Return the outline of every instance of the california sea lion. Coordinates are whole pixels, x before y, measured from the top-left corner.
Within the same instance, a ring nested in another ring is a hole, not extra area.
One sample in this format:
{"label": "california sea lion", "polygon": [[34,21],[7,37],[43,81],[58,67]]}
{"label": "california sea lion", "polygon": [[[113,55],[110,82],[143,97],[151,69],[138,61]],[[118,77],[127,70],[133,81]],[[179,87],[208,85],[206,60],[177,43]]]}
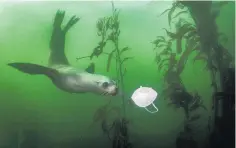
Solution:
{"label": "california sea lion", "polygon": [[61,25],[65,15],[65,11],[57,11],[56,15],[54,19],[52,37],[51,35],[50,47],[51,53],[50,51],[49,63],[48,67],[43,66],[35,64],[27,63],[9,63],[8,65],[17,69],[22,72],[27,73],[33,75],[45,75],[51,79],[54,85],[55,85],[60,89],[67,92],[74,93],[82,93],[89,92],[97,94],[106,95],[117,95],[118,88],[115,82],[106,76],[94,74],[94,64],[92,63],[87,69],[83,70],[72,67],[69,63],[65,55],[64,49],[65,47],[65,36],[69,29],[75,24],[79,21],[79,18],[75,16],[72,17],[64,28],[61,27]]}

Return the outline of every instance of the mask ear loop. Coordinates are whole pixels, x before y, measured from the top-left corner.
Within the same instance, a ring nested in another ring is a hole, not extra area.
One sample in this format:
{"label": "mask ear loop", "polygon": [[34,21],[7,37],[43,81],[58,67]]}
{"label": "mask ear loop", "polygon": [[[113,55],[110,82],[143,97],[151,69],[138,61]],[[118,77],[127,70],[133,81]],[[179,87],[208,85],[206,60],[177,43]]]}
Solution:
{"label": "mask ear loop", "polygon": [[154,113],[158,112],[158,108],[152,103],[153,107],[157,110],[156,111],[152,111],[148,110],[145,106],[145,108],[149,113]]}

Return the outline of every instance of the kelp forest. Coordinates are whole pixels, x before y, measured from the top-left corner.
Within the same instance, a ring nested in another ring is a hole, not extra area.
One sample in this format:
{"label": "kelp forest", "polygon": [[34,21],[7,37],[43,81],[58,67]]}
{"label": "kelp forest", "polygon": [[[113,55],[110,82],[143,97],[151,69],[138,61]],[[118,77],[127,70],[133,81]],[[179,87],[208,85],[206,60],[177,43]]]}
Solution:
{"label": "kelp forest", "polygon": [[[194,130],[199,130],[193,125],[202,115],[196,112],[201,109],[207,114],[207,110],[201,97],[197,92],[188,92],[188,89],[183,85],[181,74],[184,70],[186,64],[190,55],[195,52],[192,65],[195,61],[200,60],[206,63],[205,69],[211,74],[212,102],[211,114],[209,116],[208,124],[206,127],[209,133],[209,137],[216,128],[220,128],[217,122],[216,110],[220,110],[217,102],[219,97],[228,98],[231,100],[229,105],[233,105],[234,91],[233,76],[232,72],[234,72],[234,58],[223,45],[227,38],[223,33],[218,32],[215,20],[219,14],[219,10],[214,12],[211,7],[220,7],[230,2],[217,2],[213,3],[209,1],[208,2],[182,1],[173,2],[172,7],[166,10],[161,15],[168,12],[168,22],[169,26],[162,29],[166,32],[167,37],[157,35],[156,39],[151,42],[154,46],[154,51],[156,51],[155,63],[156,63],[158,71],[164,71],[164,75],[165,87],[161,94],[161,98],[169,100],[168,106],[171,107],[183,109],[185,115],[184,126],[184,130],[180,133],[176,140],[176,148],[197,148],[198,146],[197,141],[194,140]],[[119,34],[122,32],[119,29],[119,10],[115,9],[112,2],[112,15],[109,17],[105,17],[98,20],[97,25],[98,35],[102,39],[89,57],[91,60],[94,56],[99,57],[99,55],[106,54],[108,57],[106,70],[109,71],[112,60],[115,60],[116,64],[117,79],[122,92],[124,91],[124,78],[126,70],[124,62],[134,57],[126,57],[122,59],[122,53],[129,49],[129,47],[119,47]],[[94,116],[94,121],[101,120],[101,126],[104,133],[107,134],[112,143],[112,148],[131,148],[133,145],[129,142],[128,129],[128,120],[125,116],[125,101],[127,96],[122,95],[123,106],[121,106],[119,110],[117,107],[112,107],[108,111],[108,104],[98,109]],[[113,121],[113,123],[109,126],[106,122],[106,116],[110,111],[115,111],[120,117]],[[103,51],[105,44],[110,41],[114,44],[114,50],[109,52]],[[168,30],[172,27],[172,18],[178,21],[174,24],[175,30],[174,32]],[[186,20],[180,17],[182,14],[189,14],[191,18]],[[211,141],[206,140],[205,147],[211,147]],[[111,130],[116,135],[110,136]],[[180,12],[174,14],[177,9]],[[223,88],[230,88],[230,90],[226,90]],[[124,110],[122,115],[120,109]],[[230,84],[226,82],[231,80]],[[232,24],[232,28],[234,28],[234,24]],[[217,84],[219,79],[220,83]]]}
{"label": "kelp forest", "polygon": [[[186,118],[184,122],[184,131],[180,133],[178,138],[176,140],[176,148],[188,147],[197,148],[197,143],[194,139],[194,130],[198,130],[194,126],[194,122],[202,116],[195,111],[200,109],[207,110],[201,97],[198,92],[190,93],[182,82],[181,74],[183,71],[190,55],[190,54],[195,53],[195,57],[193,59],[193,63],[198,60],[204,61],[206,64],[205,70],[209,71],[211,75],[212,101],[211,115],[209,115],[209,122],[206,128],[209,132],[209,136],[214,128],[219,128],[214,121],[218,120],[216,116],[216,111],[218,108],[218,101],[219,97],[227,98],[231,98],[228,105],[230,106],[235,103],[232,103],[234,96],[234,84],[232,84],[234,79],[232,76],[234,72],[234,58],[223,45],[224,41],[226,40],[224,34],[217,31],[215,20],[219,12],[211,12],[212,2],[203,2],[177,1],[173,3],[172,7],[162,13],[168,13],[169,29],[171,26],[172,19],[178,19],[178,20],[174,27],[176,31],[174,32],[169,31],[168,28],[163,28],[165,31],[168,37],[159,36],[152,42],[155,46],[154,50],[157,51],[155,62],[156,61],[159,71],[162,70],[165,72],[164,79],[166,86],[162,93],[164,99],[169,99],[170,105],[176,108],[183,108]],[[180,15],[187,13],[192,17],[188,20],[182,19]],[[222,6],[228,2],[217,2],[213,5],[217,5]],[[225,87],[232,87],[230,93],[223,92],[228,90],[224,90]],[[230,78],[231,84],[225,84]],[[209,146],[209,141],[207,141],[205,145]],[[178,8],[179,12],[173,15]],[[219,79],[220,83],[216,84]],[[161,47],[163,49],[159,52]],[[173,42],[175,46],[173,48]],[[224,86],[229,85],[231,86]]]}
{"label": "kelp forest", "polygon": [[[157,34],[155,38],[141,42],[149,42],[153,48],[145,49],[148,52],[153,52],[153,65],[158,73],[163,74],[161,78],[163,82],[162,90],[159,91],[158,99],[165,102],[167,108],[171,108],[176,110],[180,110],[184,117],[181,125],[183,130],[179,132],[174,140],[174,148],[233,148],[235,137],[235,105],[235,58],[230,51],[235,51],[235,20],[232,22],[228,22],[228,27],[233,29],[232,36],[234,43],[231,47],[233,49],[227,49],[225,45],[229,37],[223,33],[219,32],[216,20],[220,13],[223,6],[235,3],[228,1],[177,1],[173,1],[172,6],[168,8],[157,17],[167,15],[168,25],[161,29],[165,34],[164,36]],[[134,51],[128,43],[125,47],[121,43],[122,33],[124,32],[121,27],[122,23],[120,16],[123,10],[116,8],[116,2],[110,2],[110,14],[98,18],[96,24],[92,24],[96,30],[95,37],[99,39],[97,43],[92,45],[94,49],[89,49],[87,55],[80,55],[75,58],[76,63],[82,62],[86,60],[90,62],[89,67],[93,69],[98,66],[103,67],[107,73],[111,71],[115,73],[115,82],[119,89],[117,97],[121,103],[114,103],[111,96],[106,103],[96,107],[95,111],[89,118],[92,122],[88,128],[98,127],[108,144],[108,148],[142,148],[135,141],[130,127],[134,126],[135,122],[128,112],[128,108],[134,109],[135,104],[127,93],[127,74],[130,72],[127,64],[138,60],[135,54],[126,54],[127,52]],[[54,145],[43,135],[40,141],[36,131],[22,131],[15,134],[9,145],[0,147],[1,148],[79,148],[82,138],[63,145]],[[204,69],[195,69],[198,71],[206,71],[210,76],[211,98],[205,98],[197,91],[189,90],[184,82],[186,78],[183,74],[187,66],[193,66],[199,61],[205,64]],[[199,142],[196,138],[199,128],[197,123],[203,115],[207,115],[207,123],[204,128],[207,134],[204,142]],[[93,60],[99,61],[102,58],[106,58],[106,63],[97,63]],[[208,99],[211,103],[211,107],[207,106],[204,101]],[[150,148],[160,148],[158,147],[150,143]],[[75,21],[83,22],[83,17]],[[158,113],[149,115],[154,118]],[[145,137],[138,140],[145,142]],[[140,33],[133,36],[142,36]],[[88,141],[90,144],[94,141]],[[183,15],[189,17],[182,17]]]}

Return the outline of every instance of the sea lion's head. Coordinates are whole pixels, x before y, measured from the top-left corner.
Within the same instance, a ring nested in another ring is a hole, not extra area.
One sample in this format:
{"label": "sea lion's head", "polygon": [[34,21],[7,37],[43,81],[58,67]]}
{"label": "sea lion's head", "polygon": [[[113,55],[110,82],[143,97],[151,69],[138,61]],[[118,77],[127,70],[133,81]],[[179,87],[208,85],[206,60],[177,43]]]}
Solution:
{"label": "sea lion's head", "polygon": [[114,96],[118,94],[118,87],[116,82],[110,78],[102,75],[93,75],[93,79],[95,86],[94,86],[96,93],[103,95],[110,95]]}

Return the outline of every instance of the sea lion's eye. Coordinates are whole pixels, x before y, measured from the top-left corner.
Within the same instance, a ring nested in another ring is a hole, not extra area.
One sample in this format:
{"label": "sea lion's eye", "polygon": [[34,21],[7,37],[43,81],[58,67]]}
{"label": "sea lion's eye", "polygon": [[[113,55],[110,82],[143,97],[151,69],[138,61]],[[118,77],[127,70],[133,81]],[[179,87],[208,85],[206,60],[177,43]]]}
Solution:
{"label": "sea lion's eye", "polygon": [[108,82],[104,82],[103,84],[102,82],[102,87],[105,88],[107,88],[109,84]]}

